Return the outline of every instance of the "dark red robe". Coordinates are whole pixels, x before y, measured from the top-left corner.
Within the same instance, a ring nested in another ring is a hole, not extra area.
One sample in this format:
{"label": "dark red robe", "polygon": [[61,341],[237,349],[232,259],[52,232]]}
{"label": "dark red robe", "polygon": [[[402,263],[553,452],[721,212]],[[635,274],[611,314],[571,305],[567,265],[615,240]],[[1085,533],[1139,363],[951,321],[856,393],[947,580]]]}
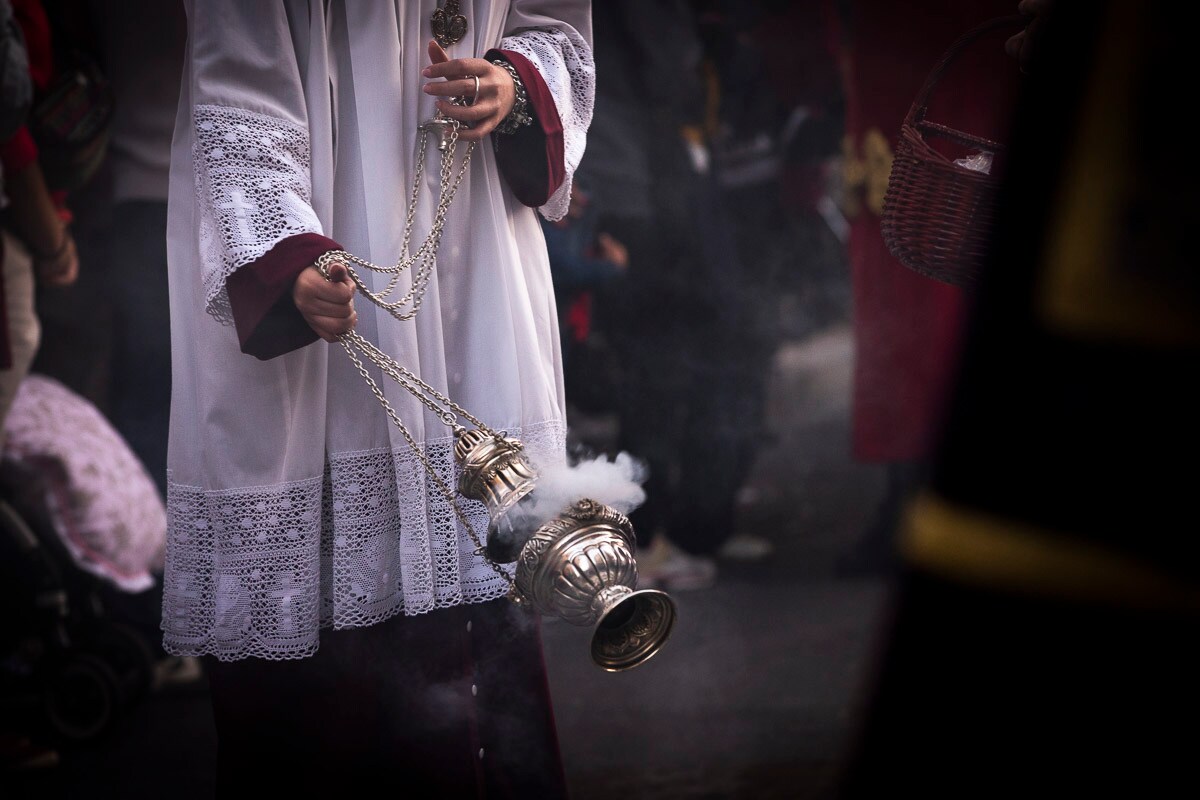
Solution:
{"label": "dark red robe", "polygon": [[[901,124],[923,82],[949,45],[966,31],[989,18],[1016,14],[1015,0],[923,0],[917,3],[896,3],[885,0],[856,0],[852,4],[845,37],[846,132],[851,159],[866,160],[866,191],[856,191],[848,249],[852,275],[856,356],[853,404],[853,452],[860,460],[878,462],[921,460],[928,454],[956,357],[966,298],[961,290],[915,273],[892,257],[881,238],[879,212],[887,165],[870,159],[868,139],[885,137],[892,153]],[[1016,26],[979,40],[948,71],[931,98],[929,118],[971,133],[1004,142],[1020,72],[1003,51],[1004,38],[1020,29]]]}

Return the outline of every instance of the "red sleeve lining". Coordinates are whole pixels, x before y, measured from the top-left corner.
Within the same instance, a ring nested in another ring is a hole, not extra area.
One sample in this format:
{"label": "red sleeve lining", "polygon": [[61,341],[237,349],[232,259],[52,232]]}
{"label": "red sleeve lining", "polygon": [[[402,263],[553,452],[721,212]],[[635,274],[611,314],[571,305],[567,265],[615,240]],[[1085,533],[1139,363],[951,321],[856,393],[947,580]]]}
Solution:
{"label": "red sleeve lining", "polygon": [[242,352],[262,360],[267,360],[310,344],[319,338],[293,304],[292,291],[296,278],[320,256],[328,251],[343,249],[336,241],[315,233],[304,233],[283,239],[255,261],[245,265],[228,277],[226,287]]}
{"label": "red sleeve lining", "polygon": [[551,92],[537,69],[526,57],[514,51],[494,49],[485,54],[485,59],[503,58],[513,66],[525,87],[534,123],[520,128],[513,134],[492,134],[497,144],[496,155],[498,167],[519,201],[525,205],[535,207],[544,205],[565,180],[565,159],[563,139],[563,127]]}

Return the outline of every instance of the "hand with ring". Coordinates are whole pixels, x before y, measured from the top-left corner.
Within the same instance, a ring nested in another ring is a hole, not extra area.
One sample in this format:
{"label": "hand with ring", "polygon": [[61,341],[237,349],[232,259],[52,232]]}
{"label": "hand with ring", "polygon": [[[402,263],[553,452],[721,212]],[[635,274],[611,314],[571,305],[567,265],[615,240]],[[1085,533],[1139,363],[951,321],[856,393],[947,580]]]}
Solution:
{"label": "hand with ring", "polygon": [[[515,91],[512,78],[506,70],[480,58],[450,59],[444,49],[435,41],[430,40],[428,49],[431,65],[422,71],[424,77],[446,79],[425,84],[423,88],[425,93],[438,97],[436,106],[443,115],[461,122],[468,126],[460,129],[458,139],[466,141],[478,141],[495,129],[511,111],[515,101]],[[462,104],[453,103],[452,98],[463,98]]]}

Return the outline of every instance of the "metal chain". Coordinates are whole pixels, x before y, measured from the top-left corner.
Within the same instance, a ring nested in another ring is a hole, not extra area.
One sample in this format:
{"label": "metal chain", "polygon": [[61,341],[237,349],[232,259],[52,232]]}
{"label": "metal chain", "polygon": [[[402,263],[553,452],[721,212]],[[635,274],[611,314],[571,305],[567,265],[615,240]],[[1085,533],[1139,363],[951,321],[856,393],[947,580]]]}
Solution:
{"label": "metal chain", "polygon": [[[356,332],[352,331],[340,336],[341,342],[353,344],[369,360],[438,416],[443,423],[457,432],[465,429],[457,422],[460,416],[468,421],[491,438],[507,440],[505,431],[496,432],[474,415],[442,393]],[[510,443],[516,449],[521,449],[521,445]]]}
{"label": "metal chain", "polygon": [[[439,114],[431,123],[421,126],[415,175],[407,211],[400,259],[392,267],[381,267],[343,250],[329,251],[316,260],[315,266],[327,280],[332,263],[342,263],[357,287],[369,300],[399,320],[412,319],[417,313],[434,268],[448,210],[467,169],[475,144],[469,143],[456,175],[453,168],[460,124]],[[458,504],[456,496],[430,462],[360,358],[359,353],[435,414],[442,423],[458,434],[467,429],[458,421],[461,416],[485,434],[515,449],[521,449],[520,443],[507,439],[505,431],[497,432],[356,332],[351,331],[340,336],[339,341],[355,367],[457,518],[465,527],[479,557],[511,587],[516,589],[512,576],[488,556],[481,538]],[[430,231],[415,253],[408,253],[423,173],[430,127],[440,126],[450,130],[442,148],[439,199]],[[358,265],[368,270],[393,276],[383,291],[375,292],[369,289],[352,265]],[[399,300],[388,300],[402,273],[414,267],[409,291]],[[412,305],[408,311],[400,311],[406,305]]]}
{"label": "metal chain", "polygon": [[488,557],[485,546],[473,525],[459,506],[455,495],[446,484],[439,472],[435,469],[387,399],[379,386],[370,375],[365,366],[355,353],[350,340],[344,336],[341,343],[356,368],[381,404],[388,416],[404,438],[409,448],[431,478],[459,521],[463,524],[475,548],[474,553],[485,561],[493,571],[505,581],[511,590],[515,585],[513,577],[498,564]]}
{"label": "metal chain", "polygon": [[[333,263],[342,263],[358,289],[370,301],[401,321],[412,319],[418,312],[436,265],[436,255],[440,245],[448,210],[465,175],[475,147],[475,142],[469,143],[456,174],[454,168],[460,124],[439,114],[432,122],[420,127],[417,161],[406,216],[400,256],[393,266],[381,266],[343,250],[327,251],[314,264],[326,279]],[[430,231],[415,252],[410,254],[409,249],[423,174],[430,130],[435,127],[448,129],[448,137],[440,148],[439,197]],[[353,265],[374,272],[393,275],[386,287],[378,293],[370,289]],[[412,274],[409,290],[400,299],[390,299],[402,274],[411,268]]]}

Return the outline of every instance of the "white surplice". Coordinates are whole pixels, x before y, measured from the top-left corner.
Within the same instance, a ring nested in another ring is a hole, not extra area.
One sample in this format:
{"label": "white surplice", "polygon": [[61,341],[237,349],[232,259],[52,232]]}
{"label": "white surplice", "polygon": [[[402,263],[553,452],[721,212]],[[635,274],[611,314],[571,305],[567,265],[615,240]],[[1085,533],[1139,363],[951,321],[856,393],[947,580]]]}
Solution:
{"label": "white surplice", "polygon": [[[320,627],[362,627],[390,617],[498,598],[507,587],[475,553],[473,545],[339,346],[319,342],[265,362],[240,352],[224,289],[226,277],[291,234],[321,232],[374,263],[396,262],[416,157],[418,124],[434,115],[433,99],[421,91],[435,0],[190,0],[187,55],[172,155],[168,236],[173,360],[173,388],[169,468],[169,530],[163,622],[166,648],[173,653],[280,659],[305,657],[317,650]],[[564,459],[564,403],[557,319],[545,246],[536,211],[517,202],[498,172],[491,140],[480,142],[449,213],[434,276],[416,320],[399,323],[358,295],[359,332],[491,426],[521,438],[534,460],[553,464]],[[467,1],[461,4],[469,26],[465,39],[447,49],[452,58],[480,56],[497,46],[528,57],[548,84],[563,123],[567,181],[540,211],[551,219],[566,211],[571,174],[582,155],[594,91],[589,2],[576,0]],[[450,431],[415,400],[371,370],[429,458],[454,486]],[[437,153],[431,146],[413,237],[418,242],[431,225],[438,189]],[[473,501],[463,506],[481,533],[487,532],[483,507]]]}

